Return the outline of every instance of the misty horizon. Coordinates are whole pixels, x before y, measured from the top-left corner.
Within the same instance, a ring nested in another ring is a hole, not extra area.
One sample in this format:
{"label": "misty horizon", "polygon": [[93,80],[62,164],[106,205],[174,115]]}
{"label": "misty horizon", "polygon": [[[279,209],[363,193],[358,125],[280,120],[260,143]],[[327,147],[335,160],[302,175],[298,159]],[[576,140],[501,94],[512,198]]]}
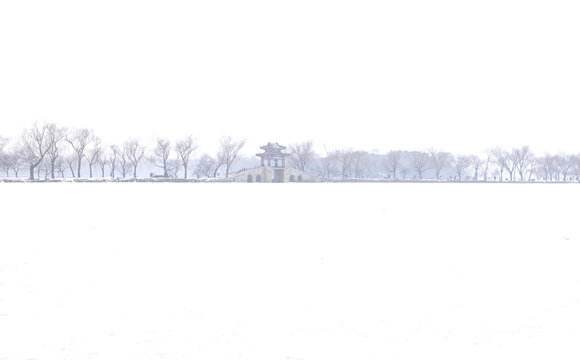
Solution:
{"label": "misty horizon", "polygon": [[[417,150],[395,150],[381,154],[345,147],[338,149],[326,149],[323,153],[316,153],[313,141],[305,141],[287,146],[271,142],[261,147],[266,153],[254,153],[254,157],[245,155],[242,151],[247,145],[246,139],[235,139],[230,136],[220,138],[217,153],[198,152],[198,140],[189,134],[177,140],[157,138],[153,146],[135,138],[130,138],[121,144],[106,143],[91,129],[70,129],[53,124],[34,124],[23,130],[21,137],[12,140],[0,134],[0,164],[4,177],[9,178],[11,171],[17,178],[22,168],[28,168],[29,180],[40,179],[44,170],[44,179],[66,178],[67,170],[72,178],[82,178],[81,169],[90,171],[88,177],[115,178],[121,172],[122,178],[150,177],[177,178],[182,170],[184,180],[193,172],[197,178],[220,178],[259,167],[256,156],[262,158],[260,167],[269,166],[297,169],[301,172],[286,176],[283,170],[278,171],[277,180],[281,182],[307,178],[315,182],[316,176],[321,180],[329,181],[335,179],[449,180],[468,181],[580,181],[580,154],[568,154],[564,153],[537,155],[527,146],[509,149],[497,147],[487,150],[483,156],[472,154],[455,154],[437,149]],[[273,172],[250,172],[237,180],[252,182],[257,175],[259,179],[272,179]]]}

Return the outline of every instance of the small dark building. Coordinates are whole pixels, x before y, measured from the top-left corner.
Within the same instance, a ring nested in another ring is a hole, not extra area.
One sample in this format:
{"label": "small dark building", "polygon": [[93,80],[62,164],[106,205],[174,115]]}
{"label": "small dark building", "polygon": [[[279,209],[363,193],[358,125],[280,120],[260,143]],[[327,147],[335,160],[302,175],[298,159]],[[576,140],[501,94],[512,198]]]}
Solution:
{"label": "small dark building", "polygon": [[235,182],[260,183],[268,183],[272,182],[277,183],[291,182],[295,183],[300,182],[319,182],[320,178],[291,167],[286,168],[286,158],[291,155],[282,151],[287,148],[279,144],[270,142],[266,145],[260,147],[264,152],[255,155],[261,158],[261,166],[254,168],[237,172],[232,177]]}
{"label": "small dark building", "polygon": [[260,147],[265,153],[255,154],[261,158],[261,167],[271,167],[273,171],[272,176],[272,182],[284,182],[285,176],[285,158],[290,155],[281,151],[287,148],[276,143],[268,143],[267,145]]}

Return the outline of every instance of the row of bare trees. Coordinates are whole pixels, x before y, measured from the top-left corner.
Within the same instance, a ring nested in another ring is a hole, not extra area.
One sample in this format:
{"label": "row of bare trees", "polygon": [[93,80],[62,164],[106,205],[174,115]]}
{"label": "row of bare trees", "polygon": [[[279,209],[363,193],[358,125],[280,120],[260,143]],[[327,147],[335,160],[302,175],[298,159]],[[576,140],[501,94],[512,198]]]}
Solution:
{"label": "row of bare trees", "polygon": [[[19,177],[23,169],[27,169],[28,179],[66,177],[81,178],[83,169],[88,172],[88,177],[98,176],[103,177],[137,177],[140,164],[145,160],[162,171],[162,177],[176,177],[181,170],[184,178],[188,178],[194,154],[198,147],[196,140],[190,134],[174,143],[168,139],[158,138],[154,148],[149,151],[139,139],[129,139],[122,144],[105,145],[100,137],[96,135],[92,129],[68,129],[52,123],[35,123],[23,131],[19,138],[13,140],[0,135],[0,164],[4,177]],[[200,177],[218,176],[220,169],[224,169],[227,177],[245,142],[244,140],[234,140],[230,137],[222,137],[219,150],[215,157],[205,153],[196,161],[195,176]]]}
{"label": "row of bare trees", "polygon": [[455,155],[449,152],[433,149],[422,151],[391,151],[385,154],[379,154],[350,149],[331,150],[325,149],[324,155],[318,155],[314,152],[312,141],[289,146],[292,166],[300,170],[310,172],[327,179],[386,178],[403,180],[408,179],[424,180],[485,181],[577,181],[580,176],[580,155],[571,155],[562,153],[554,155],[546,154],[539,156],[534,155],[528,146],[514,148],[510,151],[497,147],[486,151],[483,156],[471,154],[467,155]]}
{"label": "row of bare trees", "polygon": [[[148,148],[138,139],[129,139],[121,144],[106,144],[90,129],[68,129],[52,123],[35,123],[23,131],[20,137],[12,140],[0,135],[0,166],[4,177],[19,177],[24,169],[29,179],[65,177],[99,177],[138,177],[138,168],[144,164],[160,171],[159,177],[189,177],[191,173],[198,178],[228,176],[242,165],[250,167],[259,165],[256,158],[244,158],[240,153],[245,144],[245,140],[235,140],[230,137],[220,138],[218,149],[214,156],[206,153],[196,156],[197,143],[193,136],[188,135],[177,141],[157,137],[153,147]],[[317,175],[325,179],[346,179],[383,178],[404,180],[507,181],[577,181],[580,176],[580,156],[561,153],[556,155],[546,154],[535,156],[528,146],[507,150],[499,147],[487,150],[483,155],[456,155],[441,150],[409,151],[396,150],[381,154],[348,148],[331,150],[325,147],[322,154],[315,153],[313,140],[289,145],[289,165],[299,170]]]}

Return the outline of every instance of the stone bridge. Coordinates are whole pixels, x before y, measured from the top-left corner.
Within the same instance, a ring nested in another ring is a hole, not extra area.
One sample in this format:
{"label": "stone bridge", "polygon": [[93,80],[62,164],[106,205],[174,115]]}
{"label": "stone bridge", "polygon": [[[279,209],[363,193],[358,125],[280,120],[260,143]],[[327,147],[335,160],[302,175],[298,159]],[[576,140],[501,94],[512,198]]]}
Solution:
{"label": "stone bridge", "polygon": [[229,175],[231,179],[236,182],[276,182],[280,183],[285,182],[319,182],[321,178],[296,169],[280,167],[263,166]]}

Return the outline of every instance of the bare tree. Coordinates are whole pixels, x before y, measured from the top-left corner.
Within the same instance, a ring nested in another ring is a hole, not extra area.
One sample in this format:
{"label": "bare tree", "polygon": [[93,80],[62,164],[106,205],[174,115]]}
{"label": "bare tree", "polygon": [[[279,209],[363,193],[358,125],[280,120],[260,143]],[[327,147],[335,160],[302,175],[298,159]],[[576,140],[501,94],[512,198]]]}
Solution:
{"label": "bare tree", "polygon": [[335,165],[337,161],[337,157],[338,155],[336,151],[329,151],[325,144],[324,148],[325,148],[326,155],[322,156],[318,159],[317,172],[319,176],[325,179],[329,179],[335,175],[336,171]]}
{"label": "bare tree", "polygon": [[[493,157],[495,162],[498,166],[500,181],[503,181],[503,173],[504,169],[509,171],[511,163],[511,157],[509,153],[498,147],[492,150]],[[512,173],[511,172],[510,175],[510,181],[513,177]]]}
{"label": "bare tree", "polygon": [[524,174],[527,172],[534,162],[534,155],[530,150],[528,146],[524,146],[520,149],[513,149],[512,152],[511,158],[515,167],[520,175],[520,181],[524,181]]}
{"label": "bare tree", "polygon": [[553,156],[553,168],[558,174],[557,178],[560,179],[560,175],[562,175],[562,181],[566,182],[571,169],[573,168],[575,159],[574,157],[564,153],[560,153],[560,154]]}
{"label": "bare tree", "polygon": [[68,154],[68,155],[64,157],[64,160],[69,169],[71,173],[72,178],[75,178],[75,168],[76,158],[74,154]]}
{"label": "bare tree", "polygon": [[39,165],[39,169],[41,169],[44,173],[44,178],[47,179],[49,178],[50,168],[50,162],[48,156],[46,156],[42,163],[42,164],[41,168]]}
{"label": "bare tree", "polygon": [[40,165],[49,149],[47,130],[47,125],[45,124],[39,125],[38,123],[34,123],[30,128],[24,130],[20,138],[21,144],[22,156],[29,166],[29,176],[30,180],[34,180],[35,172],[36,167]]}
{"label": "bare tree", "polygon": [[351,176],[352,165],[354,161],[354,152],[351,148],[346,148],[341,150],[337,150],[334,155],[335,158],[338,163],[340,170],[341,175],[343,179],[352,177]]}
{"label": "bare tree", "polygon": [[23,153],[20,149],[16,149],[9,152],[4,152],[2,159],[2,166],[7,178],[10,176],[10,171],[14,172],[15,177],[18,177],[19,172],[22,167],[24,160],[21,155]]}
{"label": "bare tree", "polygon": [[132,139],[127,141],[125,145],[126,154],[133,167],[133,177],[136,178],[137,176],[137,170],[139,162],[141,161],[145,153],[145,148],[141,145],[137,139]]}
{"label": "bare tree", "polygon": [[111,145],[110,150],[109,157],[108,161],[110,166],[110,174],[111,178],[115,178],[115,172],[117,164],[117,161],[119,157],[121,151],[117,145]]}
{"label": "bare tree", "polygon": [[305,172],[316,158],[316,155],[313,149],[313,141],[310,140],[305,142],[289,145],[290,155],[290,161],[292,165],[297,169]]}
{"label": "bare tree", "polygon": [[188,170],[189,166],[190,158],[192,154],[196,150],[198,146],[192,136],[188,136],[184,139],[176,142],[176,146],[175,148],[178,155],[181,161],[181,165],[183,166],[184,170],[184,178],[187,179],[188,177]]}
{"label": "bare tree", "polygon": [[528,177],[527,181],[531,181],[532,177],[532,175],[536,175],[537,177],[538,173],[537,164],[538,164],[535,158],[535,156],[531,164],[529,165],[528,170]]}
{"label": "bare tree", "polygon": [[156,145],[153,151],[153,157],[152,161],[154,165],[159,168],[163,169],[163,176],[168,177],[171,171],[170,166],[170,162],[169,158],[171,153],[171,142],[166,139],[157,138]]}
{"label": "bare tree", "polygon": [[359,178],[363,177],[364,173],[364,169],[367,168],[368,162],[369,157],[367,156],[369,155],[366,151],[362,151],[358,150],[357,151],[353,151],[351,154],[352,160],[352,167],[354,171],[354,176],[355,178]]}
{"label": "bare tree", "polygon": [[392,173],[393,179],[397,179],[397,170],[399,169],[402,156],[402,151],[391,151],[388,153],[386,155],[383,162],[383,166],[384,166],[386,171]]}
{"label": "bare tree", "polygon": [[101,171],[101,177],[105,179],[105,169],[109,161],[109,157],[107,156],[106,149],[102,148],[97,157],[96,161]]}
{"label": "bare tree", "polygon": [[85,151],[87,147],[92,140],[94,136],[93,131],[89,129],[84,128],[82,129],[76,129],[66,136],[66,140],[74,151],[76,155],[77,167],[77,177],[80,178],[81,174],[82,159],[85,157]]}
{"label": "bare tree", "polygon": [[19,172],[21,169],[24,163],[24,159],[21,157],[19,153],[15,151],[10,155],[11,159],[11,169],[12,169],[14,173],[16,178],[19,176]]}
{"label": "bare tree", "polygon": [[411,153],[411,154],[412,165],[417,174],[418,175],[420,180],[422,179],[424,172],[428,170],[429,168],[430,159],[430,155],[428,153],[421,151],[415,151]]}
{"label": "bare tree", "polygon": [[237,141],[232,140],[231,136],[226,137],[222,137],[220,141],[220,147],[217,156],[217,161],[216,166],[214,172],[214,177],[216,177],[218,171],[221,166],[225,166],[226,170],[225,177],[227,178],[229,175],[230,168],[237,158],[240,150],[245,144],[245,140],[241,140]]}
{"label": "bare tree", "polygon": [[483,166],[483,173],[484,181],[488,181],[488,172],[490,168],[490,164],[492,164],[493,154],[491,150],[487,150],[486,153],[486,155]]}
{"label": "bare tree", "polygon": [[516,156],[513,152],[511,153],[507,153],[506,160],[507,169],[510,176],[510,181],[514,181],[514,178],[516,174],[516,167],[517,163],[516,160]]}
{"label": "bare tree", "polygon": [[204,153],[199,159],[196,164],[195,171],[195,175],[198,179],[202,177],[209,178],[212,172],[216,165],[216,161],[208,154]]}
{"label": "bare tree", "polygon": [[56,172],[60,175],[61,179],[65,177],[66,168],[67,169],[65,160],[61,157],[59,157],[56,162],[54,167]]}
{"label": "bare tree", "polygon": [[479,180],[479,169],[486,163],[479,156],[475,155],[470,155],[469,158],[470,163],[474,170],[474,180],[477,181]]}
{"label": "bare tree", "polygon": [[123,178],[126,178],[126,175],[129,173],[130,169],[130,163],[128,153],[128,143],[123,144],[123,148],[119,153],[119,162],[120,168],[122,175]]}
{"label": "bare tree", "polygon": [[453,156],[450,152],[437,151],[431,148],[428,152],[431,159],[431,163],[435,172],[437,181],[439,180],[441,171],[444,167],[450,165],[453,160]]}
{"label": "bare tree", "polygon": [[42,177],[42,172],[44,172],[44,178],[47,179],[48,177],[48,169],[47,158],[45,155],[45,157],[41,162],[36,168],[36,178],[39,179]]}
{"label": "bare tree", "polygon": [[462,181],[462,175],[464,171],[468,168],[471,162],[469,157],[467,156],[459,155],[461,156],[458,156],[454,163],[455,170],[457,174],[459,181]]}
{"label": "bare tree", "polygon": [[89,177],[92,178],[93,176],[93,167],[99,160],[101,156],[102,158],[103,148],[101,144],[101,139],[97,137],[93,136],[92,141],[93,144],[91,148],[87,151],[87,155],[85,156],[88,162],[89,166]]}
{"label": "bare tree", "polygon": [[57,162],[60,158],[64,149],[63,142],[66,136],[66,129],[59,127],[55,124],[47,124],[47,132],[49,148],[47,155],[49,160],[51,178],[54,179],[55,177],[55,167]]}
{"label": "bare tree", "polygon": [[559,180],[559,172],[557,168],[557,165],[556,156],[550,155],[551,154],[547,154],[542,158],[539,160],[543,163],[542,166],[544,171],[546,175],[546,180]]}

